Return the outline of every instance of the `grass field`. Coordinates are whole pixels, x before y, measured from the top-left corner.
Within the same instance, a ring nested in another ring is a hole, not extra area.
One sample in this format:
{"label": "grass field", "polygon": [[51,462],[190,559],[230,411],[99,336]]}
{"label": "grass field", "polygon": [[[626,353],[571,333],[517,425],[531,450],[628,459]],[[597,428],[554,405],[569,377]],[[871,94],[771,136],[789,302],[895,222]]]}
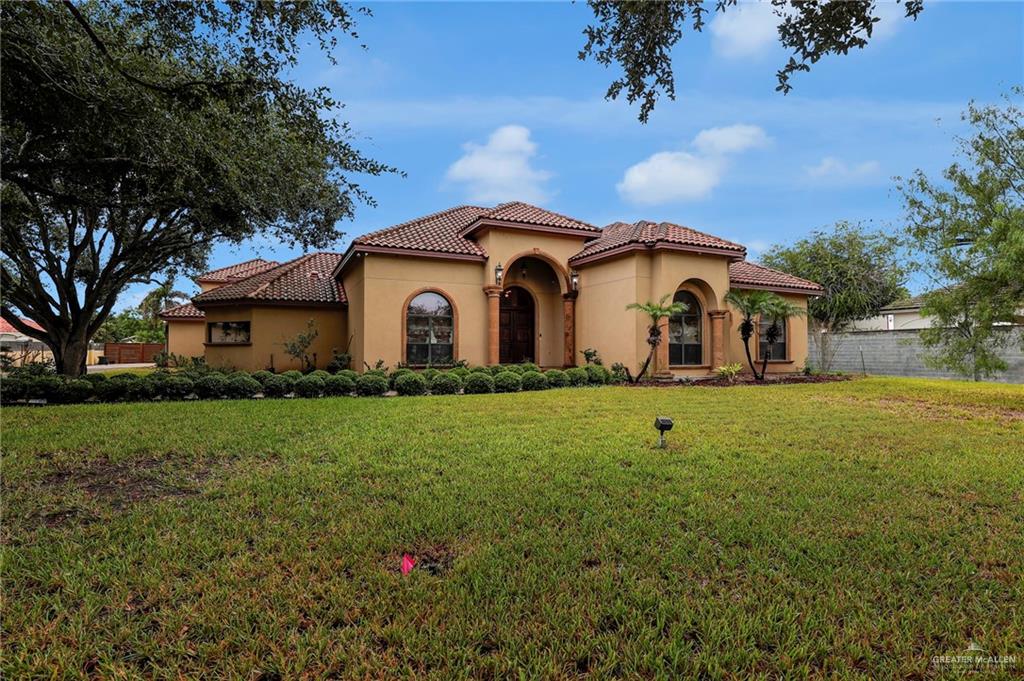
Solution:
{"label": "grass field", "polygon": [[[3,677],[154,678],[488,678],[825,676],[879,678],[932,677],[931,656],[961,653],[973,640],[993,655],[1016,655],[1018,673],[1024,662],[1024,387],[894,379],[868,379],[841,383],[737,388],[592,388],[503,395],[377,399],[351,398],[9,408],[3,409]],[[676,418],[668,450],[654,450],[653,417],[662,414]],[[397,569],[404,551],[420,561],[407,577]]]}

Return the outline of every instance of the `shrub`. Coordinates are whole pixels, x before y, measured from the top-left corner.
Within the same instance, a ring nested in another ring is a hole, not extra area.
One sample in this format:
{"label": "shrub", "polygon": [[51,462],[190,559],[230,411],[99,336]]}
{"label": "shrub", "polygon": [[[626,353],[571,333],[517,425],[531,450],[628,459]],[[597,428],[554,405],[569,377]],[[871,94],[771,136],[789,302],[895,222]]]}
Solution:
{"label": "shrub", "polygon": [[527,371],[522,376],[522,389],[528,391],[545,390],[550,388],[548,378],[543,374],[536,371]]}
{"label": "shrub", "polygon": [[124,382],[125,388],[125,398],[130,401],[143,401],[152,399],[158,392],[158,381],[148,376],[135,380],[129,380]]}
{"label": "shrub", "polygon": [[94,390],[96,395],[101,401],[108,402],[115,402],[125,398],[127,382],[116,380],[106,380],[94,383]]}
{"label": "shrub", "polygon": [[292,369],[284,372],[280,375],[287,377],[293,381],[297,381],[305,375],[301,371]]}
{"label": "shrub", "polygon": [[135,381],[140,380],[140,376],[132,373],[121,373],[110,376],[110,380],[126,382],[131,382]]}
{"label": "shrub", "polygon": [[340,376],[344,376],[348,378],[354,385],[358,378],[359,374],[353,370],[349,369],[343,369],[338,371],[336,375]]}
{"label": "shrub", "polygon": [[589,383],[598,385],[607,383],[610,381],[611,375],[607,368],[602,365],[596,364],[588,364],[583,367],[588,376]]}
{"label": "shrub", "polygon": [[92,397],[94,391],[93,384],[87,380],[81,379],[72,379],[64,383],[59,397],[59,401],[65,403],[78,403],[83,402]]}
{"label": "shrub", "polygon": [[462,389],[463,381],[461,377],[453,371],[445,372],[446,373],[437,373],[430,382],[430,390],[432,394],[439,395],[456,394]]}
{"label": "shrub", "polygon": [[427,383],[423,376],[414,372],[410,372],[396,377],[394,383],[394,388],[400,395],[409,396],[414,396],[426,394]]}
{"label": "shrub", "polygon": [[508,364],[504,365],[500,365],[496,367],[495,376],[501,373],[506,371],[521,375],[524,371],[523,365],[513,364]]}
{"label": "shrub", "polygon": [[382,377],[388,380],[388,372],[384,369],[370,369],[365,371],[363,375],[374,375]]}
{"label": "shrub", "polygon": [[441,372],[437,368],[429,367],[421,372],[420,373],[428,385],[432,382],[433,378]]}
{"label": "shrub", "polygon": [[525,362],[518,365],[521,369],[524,374],[531,371],[539,373],[540,369],[538,365],[534,363],[530,362]]}
{"label": "shrub", "polygon": [[589,376],[586,370],[580,367],[574,367],[564,371],[569,385],[573,387],[580,387],[588,384],[589,380]]}
{"label": "shrub", "polygon": [[296,380],[294,388],[296,395],[309,398],[314,397],[318,397],[323,393],[324,387],[324,382],[319,376],[308,375]]}
{"label": "shrub", "polygon": [[261,387],[265,386],[268,381],[276,375],[271,372],[266,370],[262,370],[253,373],[252,378],[258,382]]}
{"label": "shrub", "polygon": [[462,382],[470,374],[470,370],[468,368],[461,366],[450,369],[446,373],[450,375],[457,376]]}
{"label": "shrub", "polygon": [[714,370],[716,375],[720,378],[726,380],[730,383],[735,382],[736,378],[742,369],[742,363],[730,363],[718,367]]}
{"label": "shrub", "polygon": [[227,389],[227,380],[222,374],[216,373],[210,373],[195,382],[194,387],[195,392],[200,398],[209,399],[215,399],[223,397],[226,393]]}
{"label": "shrub", "polygon": [[611,383],[623,383],[629,381],[629,375],[625,366],[621,363],[616,362],[612,365],[611,374]]}
{"label": "shrub", "polygon": [[521,386],[521,378],[519,374],[511,371],[504,371],[497,374],[494,378],[494,386],[495,392],[503,393],[508,392],[516,392],[520,390]]}
{"label": "shrub", "polygon": [[339,373],[331,376],[324,381],[324,391],[326,395],[338,396],[351,394],[355,389],[355,382],[346,375]]}
{"label": "shrub", "polygon": [[293,391],[294,381],[290,377],[283,375],[273,375],[266,382],[263,387],[263,392],[266,397],[283,397]]}
{"label": "shrub", "polygon": [[382,396],[388,389],[388,381],[386,377],[374,372],[366,372],[356,380],[356,389],[359,394],[363,396]]}
{"label": "shrub", "polygon": [[322,369],[318,369],[311,372],[308,376],[313,376],[318,378],[322,381],[324,381],[332,375],[328,372]]}
{"label": "shrub", "polygon": [[108,378],[105,374],[101,373],[88,373],[81,377],[88,381],[94,385],[101,382],[108,380]]}
{"label": "shrub", "polygon": [[171,376],[160,385],[162,396],[167,399],[175,399],[173,400],[183,399],[194,391],[194,386],[192,381],[187,378],[180,376]]}
{"label": "shrub", "polygon": [[482,373],[488,375],[493,375],[492,368],[485,366],[475,366],[469,369],[469,373]]}
{"label": "shrub", "polygon": [[27,391],[27,379],[23,377],[15,375],[10,375],[0,379],[0,397],[5,404],[16,400],[24,399]]}
{"label": "shrub", "polygon": [[36,374],[26,377],[26,391],[25,396],[29,399],[44,399],[50,402],[56,402],[60,400],[63,388],[63,381],[55,375]]}
{"label": "shrub", "polygon": [[226,393],[229,397],[239,399],[251,398],[257,393],[262,391],[262,385],[254,378],[248,375],[243,375],[237,376],[232,376],[227,379],[226,384]]}
{"label": "shrub", "polygon": [[389,377],[389,386],[392,390],[396,389],[396,381],[399,377],[413,373],[411,369],[403,367],[394,370]]}
{"label": "shrub", "polygon": [[549,387],[554,388],[560,388],[568,385],[568,379],[564,371],[556,369],[552,369],[545,372],[544,375],[548,381]]}
{"label": "shrub", "polygon": [[326,371],[332,374],[336,374],[343,370],[348,370],[351,363],[351,356],[347,353],[339,353],[335,352],[331,360],[326,364]]}
{"label": "shrub", "polygon": [[476,371],[472,371],[466,378],[464,382],[464,392],[467,394],[481,394],[494,392],[495,387],[493,378],[487,373]]}

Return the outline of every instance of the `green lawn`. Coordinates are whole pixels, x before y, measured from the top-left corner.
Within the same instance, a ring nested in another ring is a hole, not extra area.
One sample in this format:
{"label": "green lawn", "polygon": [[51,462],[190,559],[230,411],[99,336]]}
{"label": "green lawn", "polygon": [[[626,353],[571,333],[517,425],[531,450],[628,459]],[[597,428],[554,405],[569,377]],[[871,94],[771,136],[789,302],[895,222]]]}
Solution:
{"label": "green lawn", "polygon": [[[543,677],[927,677],[932,655],[961,653],[973,640],[994,655],[1024,655],[1024,387],[899,379],[868,379],[842,383],[736,388],[589,388],[506,395],[374,399],[357,398],[11,408],[3,409],[3,677],[94,675],[102,678]],[[668,451],[654,449],[653,418],[660,413],[677,419]],[[406,578],[397,570],[403,551],[419,556],[420,565]]]}

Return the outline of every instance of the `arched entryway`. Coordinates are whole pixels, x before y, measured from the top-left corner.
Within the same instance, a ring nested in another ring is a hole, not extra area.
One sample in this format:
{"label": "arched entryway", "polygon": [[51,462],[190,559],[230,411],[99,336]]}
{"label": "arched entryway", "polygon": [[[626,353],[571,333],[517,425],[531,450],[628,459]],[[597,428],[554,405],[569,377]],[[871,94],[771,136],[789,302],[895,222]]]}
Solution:
{"label": "arched entryway", "polygon": [[503,291],[500,299],[499,350],[500,363],[507,364],[536,361],[536,306],[532,295],[525,289],[519,286],[510,286]]}

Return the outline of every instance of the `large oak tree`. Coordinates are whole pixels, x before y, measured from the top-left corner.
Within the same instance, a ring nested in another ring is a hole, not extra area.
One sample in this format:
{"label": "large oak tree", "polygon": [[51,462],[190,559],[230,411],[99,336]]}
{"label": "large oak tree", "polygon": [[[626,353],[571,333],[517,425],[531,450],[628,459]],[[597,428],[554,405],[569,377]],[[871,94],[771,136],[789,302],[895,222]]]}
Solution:
{"label": "large oak tree", "polygon": [[[338,35],[354,36],[354,10],[329,1],[281,4],[254,1],[177,3],[170,0],[131,0],[115,2],[3,3],[0,90],[2,98],[2,283],[0,312],[14,327],[51,347],[59,371],[73,376],[83,371],[88,341],[110,314],[119,295],[129,283],[155,281],[158,273],[201,269],[213,243],[242,241],[259,233],[306,247],[324,247],[339,238],[338,221],[353,215],[356,203],[373,201],[356,182],[356,175],[390,173],[393,169],[369,159],[352,146],[348,127],[336,117],[338,106],[324,89],[301,89],[284,75],[295,59],[299,40],[311,36],[329,55]],[[22,315],[41,324],[41,332],[21,322]]]}

